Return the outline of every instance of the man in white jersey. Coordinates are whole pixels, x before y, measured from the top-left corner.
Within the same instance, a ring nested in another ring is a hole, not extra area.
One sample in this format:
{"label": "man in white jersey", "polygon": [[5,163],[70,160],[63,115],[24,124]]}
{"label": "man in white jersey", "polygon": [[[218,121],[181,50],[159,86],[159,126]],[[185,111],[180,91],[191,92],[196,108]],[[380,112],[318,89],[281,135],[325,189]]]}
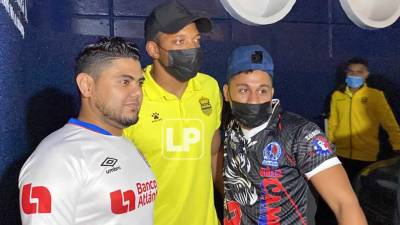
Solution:
{"label": "man in white jersey", "polygon": [[81,97],[81,109],[77,119],[70,119],[67,124],[44,139],[25,163],[20,173],[19,181],[20,197],[20,210],[23,225],[149,225],[153,224],[153,203],[157,194],[157,186],[154,176],[149,167],[132,143],[121,136],[122,129],[136,123],[138,119],[138,113],[142,100],[142,91],[141,86],[144,80],[141,69],[138,50],[134,44],[126,42],[119,38],[104,38],[93,44],[89,45],[81,52],[76,61],[76,81]]}

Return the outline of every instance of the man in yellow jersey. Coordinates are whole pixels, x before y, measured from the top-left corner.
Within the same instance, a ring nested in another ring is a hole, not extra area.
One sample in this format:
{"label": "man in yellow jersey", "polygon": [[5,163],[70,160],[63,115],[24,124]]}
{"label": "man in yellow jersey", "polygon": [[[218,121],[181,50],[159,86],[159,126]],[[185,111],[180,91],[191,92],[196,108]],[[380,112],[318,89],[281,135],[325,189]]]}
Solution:
{"label": "man in yellow jersey", "polygon": [[376,161],[379,149],[379,138],[378,140],[379,127],[382,126],[388,134],[393,150],[400,151],[400,129],[395,117],[382,91],[367,86],[366,81],[369,75],[368,64],[367,60],[360,58],[352,58],[347,63],[345,84],[333,93],[331,99],[330,114],[328,126],[328,137],[336,146],[336,152],[347,172],[351,181],[354,179],[359,171],[373,162]]}
{"label": "man in yellow jersey", "polygon": [[198,72],[202,61],[202,53],[200,47],[200,32],[210,32],[212,25],[210,19],[202,15],[191,12],[174,0],[155,7],[145,22],[146,51],[153,61],[153,65],[148,65],[144,71],[146,81],[143,86],[143,102],[139,116],[139,123],[124,130],[124,135],[134,142],[147,160],[156,176],[158,187],[158,195],[155,205],[155,225],[215,225],[219,224],[214,205],[213,183],[220,140],[219,125],[220,127],[221,97],[218,84],[215,79],[205,74]]}

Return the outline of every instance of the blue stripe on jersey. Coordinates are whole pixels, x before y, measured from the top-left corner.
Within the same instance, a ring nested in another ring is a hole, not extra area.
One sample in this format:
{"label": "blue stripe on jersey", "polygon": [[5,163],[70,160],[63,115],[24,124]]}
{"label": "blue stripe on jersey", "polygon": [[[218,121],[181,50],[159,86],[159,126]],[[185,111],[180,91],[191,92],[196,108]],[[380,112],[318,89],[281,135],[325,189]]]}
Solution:
{"label": "blue stripe on jersey", "polygon": [[70,118],[68,122],[68,123],[80,126],[93,131],[99,133],[106,135],[110,135],[111,136],[112,134],[106,130],[100,127],[93,124],[82,121],[79,120],[74,118]]}

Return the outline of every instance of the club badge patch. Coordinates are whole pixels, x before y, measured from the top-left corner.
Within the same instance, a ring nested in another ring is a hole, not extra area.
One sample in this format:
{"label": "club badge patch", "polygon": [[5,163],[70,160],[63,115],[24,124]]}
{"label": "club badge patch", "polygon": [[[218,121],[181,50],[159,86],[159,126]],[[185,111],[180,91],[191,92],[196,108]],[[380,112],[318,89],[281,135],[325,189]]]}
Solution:
{"label": "club badge patch", "polygon": [[199,101],[201,109],[204,114],[209,115],[212,113],[212,107],[210,103],[210,100],[208,98],[202,97],[199,100]]}
{"label": "club badge patch", "polygon": [[361,101],[363,104],[367,104],[368,102],[368,97],[363,97],[362,96]]}
{"label": "club badge patch", "polygon": [[263,153],[263,159],[262,164],[263,166],[267,166],[278,167],[278,161],[282,154],[282,149],[280,145],[276,142],[271,142],[264,148]]}
{"label": "club badge patch", "polygon": [[325,156],[328,155],[332,154],[332,149],[326,137],[319,135],[320,136],[316,136],[312,141],[313,148],[315,152],[319,155]]}

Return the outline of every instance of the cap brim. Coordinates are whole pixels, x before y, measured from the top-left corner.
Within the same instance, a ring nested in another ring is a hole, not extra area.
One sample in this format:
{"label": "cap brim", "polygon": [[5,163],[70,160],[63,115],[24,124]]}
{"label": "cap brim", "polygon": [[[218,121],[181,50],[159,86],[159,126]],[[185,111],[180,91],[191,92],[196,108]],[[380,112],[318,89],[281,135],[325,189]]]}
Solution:
{"label": "cap brim", "polygon": [[167,26],[162,29],[161,31],[165,33],[176,33],[187,25],[193,22],[196,24],[197,28],[201,33],[210,32],[212,29],[212,21],[207,17],[203,16],[199,14],[192,14],[192,16],[182,19]]}

